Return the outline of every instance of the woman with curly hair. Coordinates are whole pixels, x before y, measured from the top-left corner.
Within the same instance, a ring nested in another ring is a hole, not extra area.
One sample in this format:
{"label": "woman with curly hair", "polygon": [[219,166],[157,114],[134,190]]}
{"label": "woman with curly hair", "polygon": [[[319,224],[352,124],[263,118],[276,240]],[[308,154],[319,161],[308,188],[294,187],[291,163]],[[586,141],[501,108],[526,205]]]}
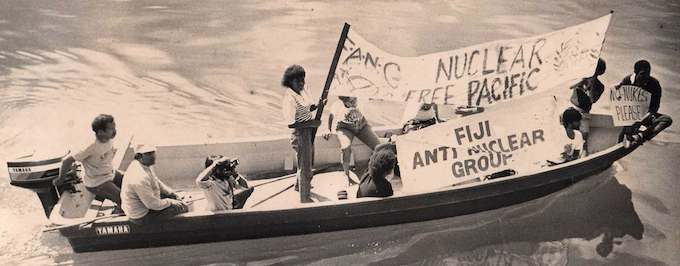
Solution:
{"label": "woman with curly hair", "polygon": [[362,177],[357,192],[357,198],[366,197],[388,197],[393,195],[393,189],[391,183],[385,178],[393,171],[396,160],[396,155],[388,149],[384,149],[374,153],[370,159],[368,169]]}
{"label": "woman with curly hair", "polygon": [[297,152],[298,170],[298,180],[295,187],[300,193],[300,198],[302,203],[312,202],[310,195],[312,174],[312,168],[314,157],[314,140],[317,129],[320,123],[318,120],[314,120],[314,112],[321,103],[320,101],[318,105],[313,104],[312,98],[305,86],[305,71],[300,65],[292,65],[285,70],[282,80],[282,86],[286,88],[283,99],[282,105],[283,117],[285,122],[291,130],[291,142],[292,148]]}

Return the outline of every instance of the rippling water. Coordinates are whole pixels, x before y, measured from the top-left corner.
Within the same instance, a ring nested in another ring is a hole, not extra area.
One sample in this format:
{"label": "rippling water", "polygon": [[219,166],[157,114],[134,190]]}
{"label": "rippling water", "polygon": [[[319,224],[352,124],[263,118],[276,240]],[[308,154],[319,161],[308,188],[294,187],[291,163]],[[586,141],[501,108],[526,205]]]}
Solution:
{"label": "rippling water", "polygon": [[[315,96],[320,93],[343,22],[349,22],[354,30],[385,51],[402,56],[416,56],[496,40],[532,36],[578,24],[615,11],[602,54],[609,66],[601,81],[612,86],[632,70],[632,63],[644,57],[652,63],[652,73],[664,87],[661,112],[680,119],[679,65],[680,5],[672,0],[650,2],[626,0],[610,1],[431,1],[426,3],[382,1],[302,2],[235,1],[43,1],[0,1],[0,155],[4,158],[34,147],[66,148],[91,135],[89,123],[99,112],[115,115],[120,134],[133,133],[138,141],[152,140],[156,143],[215,141],[240,137],[286,133],[280,114],[281,89],[279,84],[283,70],[292,63],[302,64],[308,72],[307,82]],[[677,171],[679,132],[674,125],[656,138],[660,141],[647,144],[621,162],[625,170],[613,175],[610,171],[566,191],[518,206],[467,216],[421,223],[302,236],[123,251],[73,254],[65,239],[55,234],[41,234],[40,229],[47,223],[36,195],[10,186],[4,161],[0,167],[0,261],[33,264],[75,263],[80,264],[206,264],[217,263],[256,264],[366,264],[540,265],[639,264],[675,265],[679,259],[680,232]],[[606,259],[594,253],[604,228],[635,228],[638,220],[645,230],[641,241],[626,235]],[[361,107],[374,125],[399,122],[402,106],[373,101]],[[626,189],[621,183],[632,189],[632,196],[625,193]],[[595,104],[595,113],[606,109]]]}

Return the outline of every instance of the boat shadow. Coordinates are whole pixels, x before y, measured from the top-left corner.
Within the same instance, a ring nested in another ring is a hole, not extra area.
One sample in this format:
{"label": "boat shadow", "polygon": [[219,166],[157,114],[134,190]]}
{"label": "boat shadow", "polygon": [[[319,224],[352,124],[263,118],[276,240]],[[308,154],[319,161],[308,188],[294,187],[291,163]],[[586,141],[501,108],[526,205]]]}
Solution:
{"label": "boat shadow", "polygon": [[[619,183],[611,167],[603,172],[586,179],[568,188],[532,201],[504,208],[476,214],[439,220],[439,224],[432,227],[423,222],[424,228],[413,229],[410,241],[395,249],[400,251],[398,255],[379,261],[388,265],[392,263],[407,264],[422,262],[423,254],[428,254],[426,258],[449,258],[448,262],[481,264],[511,257],[515,259],[537,257],[536,253],[545,252],[566,255],[566,239],[581,239],[589,241],[601,237],[595,251],[604,258],[611,253],[615,244],[621,244],[626,234],[637,240],[642,239],[644,227],[633,206],[631,190]],[[515,250],[520,253],[530,254],[526,256],[516,256]]]}

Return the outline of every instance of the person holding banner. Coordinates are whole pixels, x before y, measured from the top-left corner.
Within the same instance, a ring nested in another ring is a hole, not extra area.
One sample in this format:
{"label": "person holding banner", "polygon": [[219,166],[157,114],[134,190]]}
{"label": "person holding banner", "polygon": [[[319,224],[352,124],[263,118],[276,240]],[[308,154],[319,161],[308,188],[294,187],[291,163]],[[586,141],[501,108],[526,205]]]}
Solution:
{"label": "person holding banner", "polygon": [[584,141],[581,133],[578,129],[581,123],[582,116],[580,112],[573,107],[569,107],[560,117],[563,126],[565,130],[565,134],[562,134],[558,141],[563,144],[563,148],[558,155],[551,159],[547,160],[547,166],[552,166],[568,162],[580,158],[580,153],[583,149],[583,145]]}
{"label": "person holding banner", "polygon": [[662,93],[662,89],[658,80],[650,75],[651,70],[651,66],[649,62],[645,60],[638,60],[634,66],[634,73],[624,78],[619,85],[633,85],[638,86],[651,94],[651,99],[649,109],[647,114],[639,124],[646,126],[648,129],[640,133],[635,134],[632,138],[632,142],[639,144],[647,140],[650,140],[660,132],[672,124],[672,119],[667,115],[658,113]]}
{"label": "person holding banner", "polygon": [[592,77],[583,78],[580,82],[570,87],[573,91],[570,101],[581,114],[582,116],[581,124],[579,130],[583,134],[584,144],[583,150],[587,152],[587,145],[590,128],[591,115],[589,113],[593,104],[597,102],[604,91],[604,86],[598,77],[606,72],[606,64],[604,60],[600,58],[597,65],[595,72]]}
{"label": "person holding banner", "polygon": [[302,203],[306,203],[313,202],[310,196],[312,173],[312,168],[314,157],[314,141],[316,132],[320,122],[314,119],[313,113],[322,102],[317,105],[313,104],[311,96],[305,86],[305,69],[298,65],[292,65],[285,70],[282,80],[282,84],[286,89],[283,99],[282,104],[283,117],[285,122],[291,130],[291,142],[292,148],[296,151],[298,164],[298,180],[295,187],[300,193],[300,198]]}
{"label": "person holding banner", "polygon": [[[348,181],[348,186],[359,184],[350,178],[349,174],[351,153],[352,153],[351,144],[354,137],[358,138],[372,150],[380,143],[379,138],[367,121],[357,106],[357,97],[339,96],[340,100],[335,102],[332,106],[328,118],[328,131],[322,134],[324,139],[328,140],[333,133],[336,133],[341,145],[341,161],[344,173]],[[337,123],[333,122],[337,116]]]}

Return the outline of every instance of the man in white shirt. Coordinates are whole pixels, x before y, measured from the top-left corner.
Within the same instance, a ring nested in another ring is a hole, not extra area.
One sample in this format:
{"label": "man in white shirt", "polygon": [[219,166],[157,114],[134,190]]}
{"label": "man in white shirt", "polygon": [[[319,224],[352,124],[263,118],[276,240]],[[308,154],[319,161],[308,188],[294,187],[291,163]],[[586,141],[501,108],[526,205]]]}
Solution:
{"label": "man in white shirt", "polygon": [[94,119],[92,123],[92,129],[95,133],[96,139],[90,145],[83,149],[77,151],[71,155],[67,155],[62,161],[62,166],[58,177],[52,181],[55,186],[62,185],[67,174],[71,169],[75,161],[81,161],[84,168],[83,182],[87,189],[94,194],[110,200],[120,206],[121,202],[120,195],[120,189],[123,177],[123,173],[113,169],[112,161],[115,154],[115,151],[112,139],[117,135],[116,126],[113,116],[106,114],[101,114]]}
{"label": "man in white shirt", "polygon": [[122,203],[122,209],[128,217],[131,222],[140,225],[167,219],[174,216],[188,211],[188,205],[179,198],[175,192],[158,178],[153,167],[156,159],[156,147],[145,144],[140,144],[135,149],[135,160],[130,165],[127,170],[125,179],[123,181],[121,193]]}

